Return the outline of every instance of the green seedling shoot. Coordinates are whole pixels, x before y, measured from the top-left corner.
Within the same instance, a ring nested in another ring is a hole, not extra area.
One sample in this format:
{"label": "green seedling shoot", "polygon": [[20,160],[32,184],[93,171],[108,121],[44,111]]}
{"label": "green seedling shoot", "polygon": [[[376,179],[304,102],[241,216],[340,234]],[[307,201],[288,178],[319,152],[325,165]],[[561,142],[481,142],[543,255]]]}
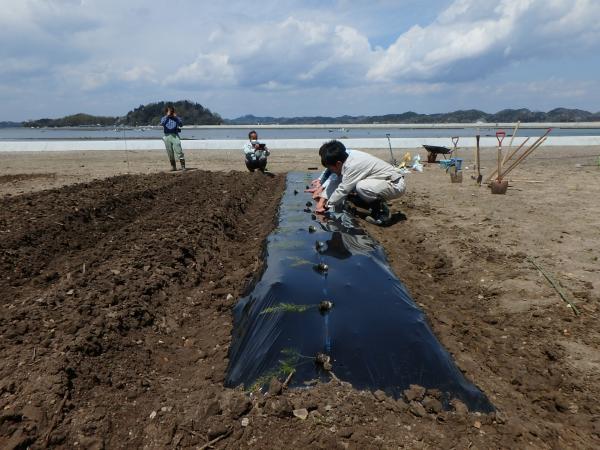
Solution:
{"label": "green seedling shoot", "polygon": [[280,379],[284,379],[301,365],[307,363],[314,361],[315,358],[302,355],[294,349],[287,348],[281,350],[281,354],[285,357],[279,361],[277,366],[256,380],[247,390],[251,392],[259,390],[270,383],[271,379],[275,378]]}
{"label": "green seedling shoot", "polygon": [[285,313],[285,312],[292,313],[303,313],[309,309],[317,307],[319,305],[300,305],[288,303],[279,303],[279,304],[269,307],[260,312],[260,314]]}

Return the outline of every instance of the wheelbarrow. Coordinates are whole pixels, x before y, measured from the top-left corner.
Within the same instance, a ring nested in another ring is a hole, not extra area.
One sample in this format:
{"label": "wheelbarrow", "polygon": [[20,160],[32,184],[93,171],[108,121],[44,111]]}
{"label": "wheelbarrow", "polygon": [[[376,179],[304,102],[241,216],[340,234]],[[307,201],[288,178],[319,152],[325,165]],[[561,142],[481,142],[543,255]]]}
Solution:
{"label": "wheelbarrow", "polygon": [[452,150],[446,147],[427,145],[423,145],[423,146],[427,151],[428,153],[427,158],[427,162],[430,163],[435,163],[437,158],[438,154],[441,154],[446,155],[452,153]]}

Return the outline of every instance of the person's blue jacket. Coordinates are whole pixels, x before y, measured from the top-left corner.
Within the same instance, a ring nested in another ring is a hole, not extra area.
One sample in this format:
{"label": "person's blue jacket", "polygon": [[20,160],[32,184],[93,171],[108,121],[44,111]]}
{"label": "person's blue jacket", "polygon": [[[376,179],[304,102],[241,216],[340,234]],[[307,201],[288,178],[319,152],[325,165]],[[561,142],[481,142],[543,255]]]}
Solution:
{"label": "person's blue jacket", "polygon": [[177,134],[182,130],[180,130],[183,125],[182,121],[179,117],[175,116],[170,116],[166,115],[161,118],[160,124],[163,126],[163,130],[165,135],[173,134]]}

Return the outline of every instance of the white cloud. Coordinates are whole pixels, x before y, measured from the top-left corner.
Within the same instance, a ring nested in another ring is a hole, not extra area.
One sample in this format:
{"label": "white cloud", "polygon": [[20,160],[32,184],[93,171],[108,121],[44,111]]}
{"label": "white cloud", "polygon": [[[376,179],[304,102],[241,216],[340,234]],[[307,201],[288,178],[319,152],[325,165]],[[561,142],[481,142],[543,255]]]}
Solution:
{"label": "white cloud", "polygon": [[383,56],[368,73],[368,79],[375,81],[408,80],[434,80],[457,81],[477,78],[494,71],[511,62],[529,58],[543,58],[552,49],[554,57],[563,55],[567,52],[597,49],[600,38],[600,2],[588,0],[488,0],[457,0],[440,14],[436,21],[425,27],[416,26],[404,33],[385,51]]}
{"label": "white cloud", "polygon": [[122,72],[121,77],[124,81],[135,82],[143,81],[156,82],[156,71],[152,67],[146,66],[136,66]]}
{"label": "white cloud", "polygon": [[167,85],[173,85],[199,87],[210,85],[215,86],[230,85],[235,83],[235,75],[233,67],[229,64],[229,56],[225,54],[211,53],[209,54],[200,54],[192,63],[181,67],[172,75],[166,76],[164,83]]}

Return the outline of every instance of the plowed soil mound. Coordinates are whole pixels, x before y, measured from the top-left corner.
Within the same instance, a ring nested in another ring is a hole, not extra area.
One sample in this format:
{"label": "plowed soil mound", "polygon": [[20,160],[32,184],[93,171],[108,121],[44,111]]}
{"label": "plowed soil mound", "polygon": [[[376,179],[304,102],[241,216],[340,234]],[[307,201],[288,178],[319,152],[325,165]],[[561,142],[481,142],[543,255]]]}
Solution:
{"label": "plowed soil mound", "polygon": [[[232,323],[231,306],[261,273],[263,241],[273,227],[285,179],[258,174],[193,172],[181,175],[125,176],[0,200],[0,449],[51,448],[108,449],[201,448],[213,440],[215,448],[598,448],[600,444],[600,361],[598,324],[600,305],[597,256],[598,228],[590,225],[598,216],[598,175],[577,170],[565,187],[552,181],[540,187],[546,195],[531,195],[531,189],[515,189],[506,196],[491,196],[471,184],[450,185],[443,171],[431,171],[409,179],[410,192],[393,206],[407,218],[389,228],[365,227],[386,248],[390,264],[426,313],[434,331],[468,378],[485,391],[498,410],[491,414],[470,413],[458,404],[450,411],[440,411],[433,393],[415,386],[397,401],[380,392],[358,392],[345,382],[317,383],[309,389],[282,390],[281,381],[272,383],[268,393],[251,394],[223,387]],[[583,313],[575,317],[528,259],[533,257],[556,276]],[[561,179],[565,166],[555,164],[540,168],[549,180]]]}
{"label": "plowed soil mound", "polygon": [[[176,428],[148,418],[152,414],[180,413],[189,393],[194,391],[193,407],[201,407],[203,396],[215,396],[210,387],[222,384],[231,329],[230,307],[261,267],[261,245],[272,228],[284,178],[256,174],[194,172],[183,175],[125,176],[2,200],[0,211],[0,448],[40,448],[46,445],[87,448],[137,448],[150,441],[159,448],[171,441]],[[201,415],[189,407],[189,416],[198,421]]]}

